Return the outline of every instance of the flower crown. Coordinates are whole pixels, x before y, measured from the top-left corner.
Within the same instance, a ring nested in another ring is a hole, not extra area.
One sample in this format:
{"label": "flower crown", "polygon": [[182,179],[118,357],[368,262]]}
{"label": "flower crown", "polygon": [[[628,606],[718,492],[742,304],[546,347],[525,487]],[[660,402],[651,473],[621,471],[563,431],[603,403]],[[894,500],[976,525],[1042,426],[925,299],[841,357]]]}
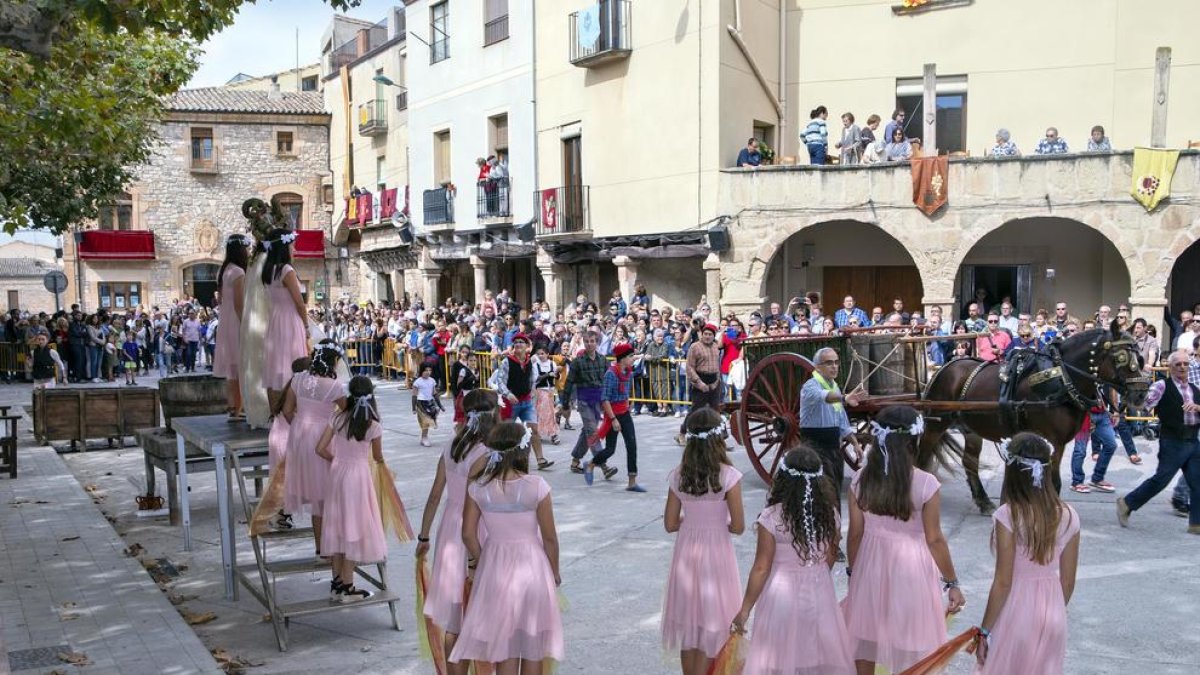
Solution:
{"label": "flower crown", "polygon": [[884,475],[888,475],[889,465],[889,456],[886,445],[887,437],[893,433],[906,434],[917,438],[923,433],[925,428],[924,417],[919,413],[913,423],[907,427],[895,428],[883,426],[873,419],[870,423],[871,431],[877,442],[878,450],[883,455],[883,465]]}
{"label": "flower crown", "polygon": [[1007,467],[1016,463],[1022,469],[1030,473],[1034,487],[1039,489],[1043,487],[1044,483],[1045,469],[1049,466],[1049,462],[1043,462],[1037,459],[1009,454],[1008,449],[1011,439],[1005,438],[998,443],[998,452]]}
{"label": "flower crown", "polygon": [[522,437],[518,443],[514,446],[505,450],[491,449],[488,455],[488,461],[484,471],[491,471],[502,459],[504,453],[519,450],[528,450],[533,437],[532,429],[528,426],[526,426]]}
{"label": "flower crown", "polygon": [[697,432],[688,431],[684,436],[688,439],[694,439],[703,440],[715,436],[723,438],[728,434],[728,427],[725,421],[722,419],[721,423],[716,426],[706,430]]}
{"label": "flower crown", "polygon": [[261,242],[264,250],[268,252],[272,244],[277,242],[288,246],[298,238],[298,234],[294,231],[289,232],[281,235],[276,239],[266,239]]}

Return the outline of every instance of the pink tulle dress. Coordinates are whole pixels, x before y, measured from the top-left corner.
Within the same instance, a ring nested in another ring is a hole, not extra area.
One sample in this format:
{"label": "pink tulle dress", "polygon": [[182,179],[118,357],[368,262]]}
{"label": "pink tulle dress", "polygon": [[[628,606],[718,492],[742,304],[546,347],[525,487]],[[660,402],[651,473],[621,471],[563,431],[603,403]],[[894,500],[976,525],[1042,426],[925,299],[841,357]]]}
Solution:
{"label": "pink tulle dress", "polygon": [[[434,555],[429,585],[424,606],[424,614],[446,633],[457,634],[461,631],[463,615],[463,594],[467,571],[467,554],[462,538],[462,516],[471,466],[480,458],[489,453],[487,447],[480,443],[471,448],[459,463],[451,457],[452,447],[448,446],[443,452],[441,460],[445,471],[445,508],[434,539],[433,548]],[[481,523],[481,543],[485,539],[482,535],[483,528]]]}
{"label": "pink tulle dress", "polygon": [[274,415],[268,435],[269,463],[269,472],[274,474],[278,465],[283,461],[286,455],[290,426],[284,414]]}
{"label": "pink tulle dress", "polygon": [[[267,288],[270,307],[264,350],[263,384],[268,390],[282,391],[292,376],[292,362],[308,354],[306,322],[299,316],[290,292],[282,281],[288,272],[295,272],[290,265],[284,265],[280,274]],[[255,284],[262,280],[254,280]]]}
{"label": "pink tulle dress", "polygon": [[782,517],[781,506],[777,504],[766,508],[757,519],[758,526],[773,535],[776,547],[771,570],[754,610],[753,624],[744,675],[852,675],[855,671],[850,640],[837,599],[831,573],[824,558],[824,547],[807,562],[801,559],[793,545],[793,536]]}
{"label": "pink tulle dress", "polygon": [[[934,475],[914,468],[911,490],[913,509],[908,521],[864,512],[865,527],[843,608],[855,659],[874,662],[896,672],[904,670],[943,644],[947,638],[945,612],[938,571],[926,543],[922,518],[923,505],[939,491],[939,484]],[[857,498],[861,471],[851,481],[851,494]]]}
{"label": "pink tulle dress", "polygon": [[288,435],[287,451],[288,465],[285,474],[285,511],[296,515],[307,509],[313,516],[322,516],[330,463],[316,454],[316,446],[336,409],[334,403],[345,395],[341,383],[335,379],[316,376],[306,372],[295,375],[291,384],[296,400],[296,408]]}
{"label": "pink tulle dress", "polygon": [[380,509],[371,470],[372,454],[372,441],[381,437],[383,428],[376,422],[372,422],[362,442],[348,437],[345,429],[334,429],[330,450],[334,457],[330,465],[324,509],[321,549],[323,555],[342,554],[348,559],[361,563],[380,562],[386,560],[387,548]]}
{"label": "pink tulle dress", "polygon": [[[1012,585],[1007,601],[991,630],[992,634],[986,664],[974,672],[978,675],[1006,675],[1010,673],[1064,673],[1067,632],[1066,604],[1059,576],[1060,557],[1065,547],[1080,531],[1079,517],[1072,507],[1064,505],[1053,556],[1045,566],[1033,561],[1028,550],[1018,542],[1013,570]],[[1010,509],[1006,503],[992,515],[997,527],[1002,527],[1011,532],[1013,528]]]}
{"label": "pink tulle dress", "polygon": [[240,343],[241,321],[236,312],[234,283],[239,279],[244,279],[245,271],[236,265],[230,264],[225,267],[221,280],[219,311],[219,321],[212,370],[214,376],[230,379],[239,379]]}
{"label": "pink tulle dress", "polygon": [[538,504],[549,497],[550,487],[540,476],[524,476],[504,481],[495,480],[486,484],[472,483],[468,488],[468,495],[479,506],[488,535],[482,550],[472,591],[458,639],[450,658],[451,662],[473,660],[496,663],[515,658],[536,661],[547,659],[561,660],[564,652],[563,630],[553,574],[543,546],[536,515]]}
{"label": "pink tulle dress", "polygon": [[680,468],[676,467],[668,476],[669,489],[682,502],[682,517],[667,582],[661,625],[663,648],[671,652],[682,650],[700,650],[709,658],[715,657],[729,636],[729,625],[741,606],[741,583],[729,527],[730,515],[726,495],[742,478],[741,472],[731,466],[722,465],[720,475],[721,492],[695,496],[679,491]]}

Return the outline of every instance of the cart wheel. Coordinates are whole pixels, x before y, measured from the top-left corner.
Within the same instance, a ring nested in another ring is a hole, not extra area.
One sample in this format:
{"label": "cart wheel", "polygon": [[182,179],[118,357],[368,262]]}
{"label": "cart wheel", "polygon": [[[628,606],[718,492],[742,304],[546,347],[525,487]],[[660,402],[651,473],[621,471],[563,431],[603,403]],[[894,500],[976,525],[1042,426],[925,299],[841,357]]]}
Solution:
{"label": "cart wheel", "polygon": [[814,366],[806,357],[790,353],[778,353],[770,356],[758,363],[748,377],[738,413],[734,416],[735,438],[745,447],[750,460],[759,476],[769,485],[781,459],[783,450],[794,445],[798,438],[798,412],[801,388],[811,375]]}

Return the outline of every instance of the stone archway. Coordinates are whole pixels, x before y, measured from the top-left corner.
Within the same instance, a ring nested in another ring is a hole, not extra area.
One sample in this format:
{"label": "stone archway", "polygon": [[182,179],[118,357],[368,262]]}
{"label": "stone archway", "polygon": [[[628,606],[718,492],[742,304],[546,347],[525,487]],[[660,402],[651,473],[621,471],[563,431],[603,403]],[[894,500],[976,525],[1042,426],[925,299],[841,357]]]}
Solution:
{"label": "stone archway", "polygon": [[1174,261],[1168,283],[1169,312],[1177,319],[1181,311],[1188,310],[1193,310],[1195,306],[1200,305],[1200,239],[1192,243]]}

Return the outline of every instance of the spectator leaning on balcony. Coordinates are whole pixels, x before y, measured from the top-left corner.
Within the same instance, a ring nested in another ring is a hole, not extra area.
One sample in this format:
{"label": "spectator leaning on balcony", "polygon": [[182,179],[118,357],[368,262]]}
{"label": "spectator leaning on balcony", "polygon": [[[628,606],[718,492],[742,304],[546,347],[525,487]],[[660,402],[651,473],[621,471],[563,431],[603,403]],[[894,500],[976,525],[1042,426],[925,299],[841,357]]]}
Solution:
{"label": "spectator leaning on balcony", "polygon": [[1069,152],[1068,146],[1065,140],[1060,137],[1057,128],[1053,127],[1049,127],[1046,131],[1045,137],[1037,143],[1035,154],[1042,155],[1061,154],[1065,154]]}
{"label": "spectator leaning on balcony", "polygon": [[855,123],[854,114],[847,112],[841,116],[843,127],[841,139],[835,146],[841,150],[841,164],[850,165],[858,164],[861,156],[861,130]]}
{"label": "spectator leaning on balcony", "polygon": [[1112,152],[1111,142],[1105,135],[1105,131],[1104,127],[1100,125],[1092,127],[1087,147],[1087,152]]}
{"label": "spectator leaning on balcony", "polygon": [[810,121],[802,133],[802,137],[810,156],[810,164],[817,165],[825,165],[828,143],[828,131],[826,122],[828,112],[825,106],[819,106],[810,112]]}
{"label": "spectator leaning on balcony", "polygon": [[739,152],[736,162],[736,167],[756,167],[760,165],[761,161],[761,155],[758,148],[758,139],[751,137],[747,142],[746,147]]}
{"label": "spectator leaning on balcony", "polygon": [[869,149],[876,141],[875,131],[877,130],[881,119],[877,114],[871,114],[867,120],[866,126],[859,131],[859,142],[860,146],[859,151],[860,158],[865,157]]}
{"label": "spectator leaning on balcony", "polygon": [[489,156],[488,163],[489,170],[488,179],[490,190],[488,197],[496,202],[495,207],[490,209],[494,213],[501,211],[500,207],[506,207],[502,210],[507,212],[509,203],[508,199],[509,189],[507,182],[509,175],[507,161],[503,156],[494,156]]}
{"label": "spectator leaning on balcony", "polygon": [[836,311],[834,317],[834,324],[838,329],[848,325],[852,318],[857,319],[860,326],[868,326],[870,323],[866,314],[861,308],[856,307],[853,296],[848,295],[844,298],[842,308]]}
{"label": "spectator leaning on balcony", "polygon": [[995,136],[996,142],[991,151],[992,157],[1001,157],[1020,156],[1021,153],[1015,143],[1011,141],[1011,135],[1008,129],[1002,128],[997,131]]}
{"label": "spectator leaning on balcony", "polygon": [[897,161],[906,161],[911,159],[913,154],[912,147],[909,141],[905,139],[903,129],[897,127],[892,130],[890,140],[885,147],[884,152],[885,160],[890,162]]}

